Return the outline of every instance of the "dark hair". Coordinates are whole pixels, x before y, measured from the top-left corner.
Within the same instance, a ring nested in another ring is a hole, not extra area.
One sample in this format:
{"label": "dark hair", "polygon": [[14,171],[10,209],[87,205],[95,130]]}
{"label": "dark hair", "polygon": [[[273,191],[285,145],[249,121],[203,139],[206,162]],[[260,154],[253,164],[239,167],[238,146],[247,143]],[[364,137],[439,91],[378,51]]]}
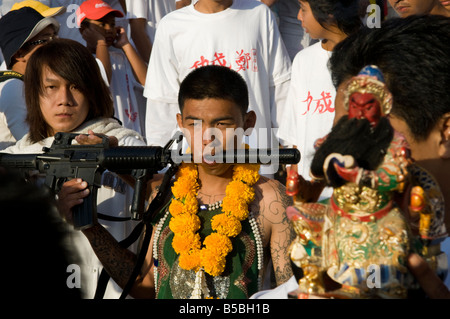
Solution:
{"label": "dark hair", "polygon": [[360,29],[363,25],[360,12],[360,0],[301,0],[309,3],[312,12],[316,20],[323,28],[327,29],[329,25],[335,25],[346,34],[349,35]]}
{"label": "dark hair", "polygon": [[51,71],[60,76],[70,83],[76,85],[85,96],[89,102],[90,111],[85,121],[100,117],[112,117],[114,112],[113,101],[108,87],[102,77],[97,63],[95,59],[85,46],[76,41],[67,39],[56,39],[41,47],[35,51],[28,62],[24,78],[25,96],[28,111],[26,120],[29,125],[29,138],[31,142],[35,143],[49,136],[49,127],[42,115],[40,107],[40,96],[44,93],[42,84],[43,70],[48,67]]}
{"label": "dark hair", "polygon": [[379,29],[372,29],[366,28],[359,32],[348,37],[337,45],[330,60],[330,66],[333,82],[336,87],[348,78],[356,75],[364,66],[373,64],[378,66],[384,75],[387,86],[393,96],[393,104],[392,113],[401,118],[407,123],[414,138],[418,141],[426,139],[441,117],[446,113],[450,112],[450,94],[446,93],[450,85],[450,18],[434,15],[412,16],[405,18],[392,18],[385,21]]}
{"label": "dark hair", "polygon": [[180,111],[182,114],[185,101],[189,99],[200,100],[211,98],[223,99],[231,101],[239,106],[243,115],[247,112],[249,103],[248,88],[244,79],[235,71],[227,67],[212,65],[201,67],[196,69],[187,75],[185,79],[181,83],[178,96],[178,100]]}

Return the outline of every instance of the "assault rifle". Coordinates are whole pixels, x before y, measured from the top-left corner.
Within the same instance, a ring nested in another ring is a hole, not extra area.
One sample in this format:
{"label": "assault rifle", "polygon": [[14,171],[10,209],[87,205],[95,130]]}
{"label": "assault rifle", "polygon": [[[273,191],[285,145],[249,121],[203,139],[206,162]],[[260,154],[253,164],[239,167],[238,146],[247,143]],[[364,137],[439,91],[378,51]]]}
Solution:
{"label": "assault rifle", "polygon": [[[14,154],[0,153],[0,166],[19,170],[25,179],[30,179],[29,171],[38,171],[45,176],[45,183],[57,195],[65,181],[75,178],[80,178],[87,182],[90,193],[83,203],[73,208],[73,221],[75,229],[83,229],[92,226],[97,216],[97,191],[101,184],[102,173],[107,170],[121,174],[131,174],[136,180],[132,208],[132,219],[141,220],[144,213],[145,191],[147,182],[155,174],[168,166],[175,168],[182,162],[191,162],[193,157],[189,154],[181,154],[182,135],[172,138],[164,147],[154,146],[123,146],[110,148],[107,137],[103,137],[102,143],[94,145],[72,145],[72,141],[79,134],[59,132],[55,135],[53,143],[50,148],[44,147],[42,154]],[[262,163],[297,164],[300,159],[300,152],[296,149],[260,149],[256,150],[235,150],[221,154],[216,154],[209,158],[218,162],[235,163]],[[174,142],[178,142],[177,149],[171,148]],[[176,171],[172,169],[172,174]]]}

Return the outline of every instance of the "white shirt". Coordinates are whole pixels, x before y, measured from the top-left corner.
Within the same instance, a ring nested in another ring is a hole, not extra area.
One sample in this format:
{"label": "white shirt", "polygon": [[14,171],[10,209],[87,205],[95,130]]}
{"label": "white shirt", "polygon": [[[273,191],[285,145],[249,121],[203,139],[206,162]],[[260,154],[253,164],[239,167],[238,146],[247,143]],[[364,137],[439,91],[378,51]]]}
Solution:
{"label": "white shirt", "polygon": [[289,293],[294,292],[298,287],[298,283],[295,277],[293,275],[288,281],[280,285],[273,289],[262,290],[252,295],[249,299],[288,299]]}
{"label": "white shirt", "polygon": [[283,140],[285,145],[296,145],[301,153],[301,160],[298,166],[298,171],[305,179],[310,180],[310,168],[313,157],[315,153],[314,143],[317,139],[325,136],[330,132],[334,118],[334,103],[336,91],[331,79],[331,75],[326,65],[332,53],[323,49],[320,42],[304,49],[298,53],[294,59],[292,67],[291,83],[285,107],[285,113],[283,114],[279,131],[279,138]]}
{"label": "white shirt", "polygon": [[192,5],[171,12],[161,20],[157,30],[149,65],[144,93],[147,99],[146,134],[148,143],[163,146],[173,134],[177,127],[175,114],[179,112],[177,99],[180,82],[194,69],[208,64],[225,65],[238,72],[245,80],[249,87],[250,110],[254,110],[257,115],[256,127],[248,142],[252,148],[267,148],[278,144],[270,129],[278,126],[277,112],[282,109],[289,82],[291,62],[281,38],[273,15],[269,8],[257,1],[235,0],[232,6],[223,11],[212,14],[199,13]]}
{"label": "white shirt", "polygon": [[112,73],[110,84],[110,89],[113,97],[115,113],[114,116],[122,122],[123,126],[133,130],[144,136],[144,125],[146,106],[145,100],[143,96],[143,86],[136,80],[131,66],[125,54],[122,50],[110,46],[109,51]]}

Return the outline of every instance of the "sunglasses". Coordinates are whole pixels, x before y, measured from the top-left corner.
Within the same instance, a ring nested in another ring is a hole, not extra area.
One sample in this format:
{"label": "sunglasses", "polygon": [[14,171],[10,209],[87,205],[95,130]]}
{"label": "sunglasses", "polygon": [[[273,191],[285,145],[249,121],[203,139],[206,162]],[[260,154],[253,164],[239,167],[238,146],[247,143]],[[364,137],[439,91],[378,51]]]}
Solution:
{"label": "sunglasses", "polygon": [[29,42],[25,45],[28,46],[34,46],[46,43],[53,40],[54,38],[55,40],[58,36],[56,34],[55,36],[51,36],[45,39],[41,39],[34,41]]}

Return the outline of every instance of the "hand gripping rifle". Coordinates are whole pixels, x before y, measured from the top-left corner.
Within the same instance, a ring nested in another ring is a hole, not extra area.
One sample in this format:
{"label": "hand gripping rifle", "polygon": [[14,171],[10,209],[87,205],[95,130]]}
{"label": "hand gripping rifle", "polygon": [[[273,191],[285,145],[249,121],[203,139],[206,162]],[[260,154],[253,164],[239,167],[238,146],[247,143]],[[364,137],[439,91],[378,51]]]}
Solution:
{"label": "hand gripping rifle", "polygon": [[[58,132],[54,137],[54,141],[50,148],[44,147],[41,154],[14,154],[0,153],[0,167],[19,170],[25,179],[29,179],[29,172],[37,170],[45,176],[45,184],[57,195],[65,181],[75,178],[80,178],[88,183],[89,195],[84,199],[83,203],[72,208],[74,229],[84,229],[93,225],[97,217],[97,191],[101,184],[102,173],[107,170],[121,174],[131,174],[136,180],[131,210],[132,219],[144,221],[140,224],[149,226],[153,217],[168,199],[170,182],[178,167],[183,162],[192,162],[192,156],[188,154],[181,154],[182,135],[175,136],[164,147],[154,146],[125,146],[109,148],[108,138],[104,136],[101,144],[91,145],[72,145],[73,139],[80,134]],[[255,163],[266,164],[270,163],[289,164],[297,164],[300,160],[300,152],[296,149],[251,149],[247,150],[241,149],[205,157],[220,163]],[[169,166],[159,191],[145,212],[144,206],[147,182],[152,178],[154,174]],[[131,236],[123,241],[123,245],[128,245],[135,241],[142,228],[137,227]],[[139,269],[138,265],[142,262],[146,252],[146,245],[143,244],[134,273],[135,277]],[[132,285],[133,273],[129,281],[128,290]],[[171,149],[174,142],[178,144],[176,149]],[[151,234],[151,230],[147,229],[146,233]],[[135,238],[130,243],[130,237]]]}

